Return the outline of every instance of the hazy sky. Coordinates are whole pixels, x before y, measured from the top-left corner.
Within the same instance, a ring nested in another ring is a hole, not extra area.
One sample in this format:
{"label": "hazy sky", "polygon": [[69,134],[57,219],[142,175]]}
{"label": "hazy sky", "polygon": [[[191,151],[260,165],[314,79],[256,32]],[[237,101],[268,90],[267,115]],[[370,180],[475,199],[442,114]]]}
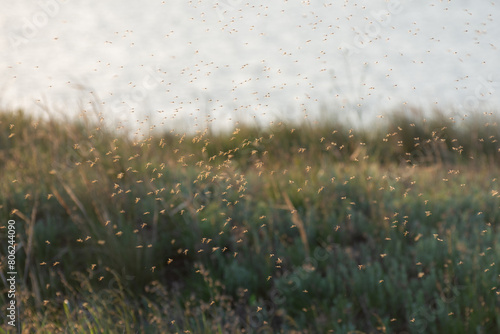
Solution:
{"label": "hazy sky", "polygon": [[149,118],[148,124],[178,126],[203,126],[207,117],[223,124],[256,118],[259,123],[284,118],[324,117],[320,110],[339,113],[342,119],[359,115],[368,118],[406,104],[426,107],[436,105],[467,113],[484,106],[498,106],[500,102],[500,5],[492,1],[290,1],[153,1],[141,2],[117,0],[95,1],[20,0],[5,5],[0,17],[0,82],[3,93],[0,97],[2,106],[27,108],[35,113],[43,109],[67,113],[91,107],[89,101],[96,103],[109,121],[134,123]]}

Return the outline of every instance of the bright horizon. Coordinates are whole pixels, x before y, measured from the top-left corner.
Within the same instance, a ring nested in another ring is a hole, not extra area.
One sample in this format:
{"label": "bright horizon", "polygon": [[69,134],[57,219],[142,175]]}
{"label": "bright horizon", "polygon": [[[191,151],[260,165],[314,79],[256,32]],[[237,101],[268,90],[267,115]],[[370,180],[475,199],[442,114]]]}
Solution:
{"label": "bright horizon", "polygon": [[159,126],[203,129],[207,118],[222,128],[244,120],[264,124],[274,119],[322,118],[320,111],[325,105],[329,110],[339,110],[338,118],[353,120],[361,114],[368,119],[395,108],[410,106],[449,109],[461,115],[483,108],[497,109],[500,104],[500,51],[498,19],[500,8],[492,2],[457,1],[447,2],[433,1],[425,4],[415,1],[368,1],[320,3],[281,1],[272,3],[233,1],[166,2],[158,1],[138,4],[130,1],[84,2],[45,0],[34,3],[24,0],[9,4],[0,16],[0,46],[4,51],[0,57],[1,107],[11,109],[22,108],[43,114],[42,108],[71,113],[90,108],[89,101],[94,101],[109,123],[140,127],[142,121]]}

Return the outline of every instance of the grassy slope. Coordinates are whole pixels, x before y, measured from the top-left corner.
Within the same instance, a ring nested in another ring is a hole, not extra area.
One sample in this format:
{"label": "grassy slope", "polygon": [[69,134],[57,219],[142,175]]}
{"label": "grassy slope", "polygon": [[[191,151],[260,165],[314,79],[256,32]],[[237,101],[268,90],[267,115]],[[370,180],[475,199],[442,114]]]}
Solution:
{"label": "grassy slope", "polygon": [[[0,198],[1,228],[15,218],[18,236],[18,297],[22,302],[20,317],[23,329],[41,332],[183,332],[267,332],[347,332],[355,330],[368,333],[471,333],[494,333],[500,331],[498,284],[499,232],[499,128],[492,116],[477,117],[457,127],[453,121],[439,116],[426,122],[395,116],[370,131],[354,130],[337,124],[301,125],[294,128],[278,125],[263,132],[252,128],[242,128],[229,135],[156,135],[136,141],[103,128],[77,122],[36,121],[22,113],[0,113],[0,168],[2,175]],[[0,250],[3,274],[6,248]],[[0,229],[0,240],[6,240],[6,229]]]}

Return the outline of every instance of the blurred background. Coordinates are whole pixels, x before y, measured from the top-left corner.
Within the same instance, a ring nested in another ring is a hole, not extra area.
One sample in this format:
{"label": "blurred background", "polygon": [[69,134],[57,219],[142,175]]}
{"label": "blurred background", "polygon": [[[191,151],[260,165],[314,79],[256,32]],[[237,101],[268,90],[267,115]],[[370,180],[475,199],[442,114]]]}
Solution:
{"label": "blurred background", "polygon": [[5,109],[24,108],[30,112],[42,115],[53,114],[76,115],[83,110],[97,110],[110,124],[146,130],[155,127],[160,129],[201,130],[209,124],[214,129],[232,128],[235,122],[252,122],[263,126],[274,120],[300,121],[306,118],[317,120],[330,116],[356,122],[369,122],[379,114],[409,106],[429,111],[436,107],[457,115],[471,114],[475,111],[493,109],[500,104],[500,43],[499,6],[493,1],[343,1],[242,1],[238,0],[162,1],[137,2],[126,0],[97,1],[22,0],[4,4],[0,17],[0,108]]}

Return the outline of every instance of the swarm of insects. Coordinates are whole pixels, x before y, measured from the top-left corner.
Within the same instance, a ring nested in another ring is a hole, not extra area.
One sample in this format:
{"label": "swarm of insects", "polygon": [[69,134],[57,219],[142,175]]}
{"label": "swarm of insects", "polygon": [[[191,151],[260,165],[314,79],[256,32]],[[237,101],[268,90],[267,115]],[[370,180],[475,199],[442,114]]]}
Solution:
{"label": "swarm of insects", "polygon": [[156,1],[146,3],[42,0],[36,3],[17,2],[6,9],[0,39],[3,92],[0,107],[0,212],[4,218],[0,225],[0,278],[4,285],[0,300],[15,311],[0,314],[2,331],[54,332],[251,333],[500,332],[498,314],[500,190],[498,178],[500,158],[498,45],[495,20],[500,13],[494,2],[345,1],[341,2],[207,0],[178,2]]}

